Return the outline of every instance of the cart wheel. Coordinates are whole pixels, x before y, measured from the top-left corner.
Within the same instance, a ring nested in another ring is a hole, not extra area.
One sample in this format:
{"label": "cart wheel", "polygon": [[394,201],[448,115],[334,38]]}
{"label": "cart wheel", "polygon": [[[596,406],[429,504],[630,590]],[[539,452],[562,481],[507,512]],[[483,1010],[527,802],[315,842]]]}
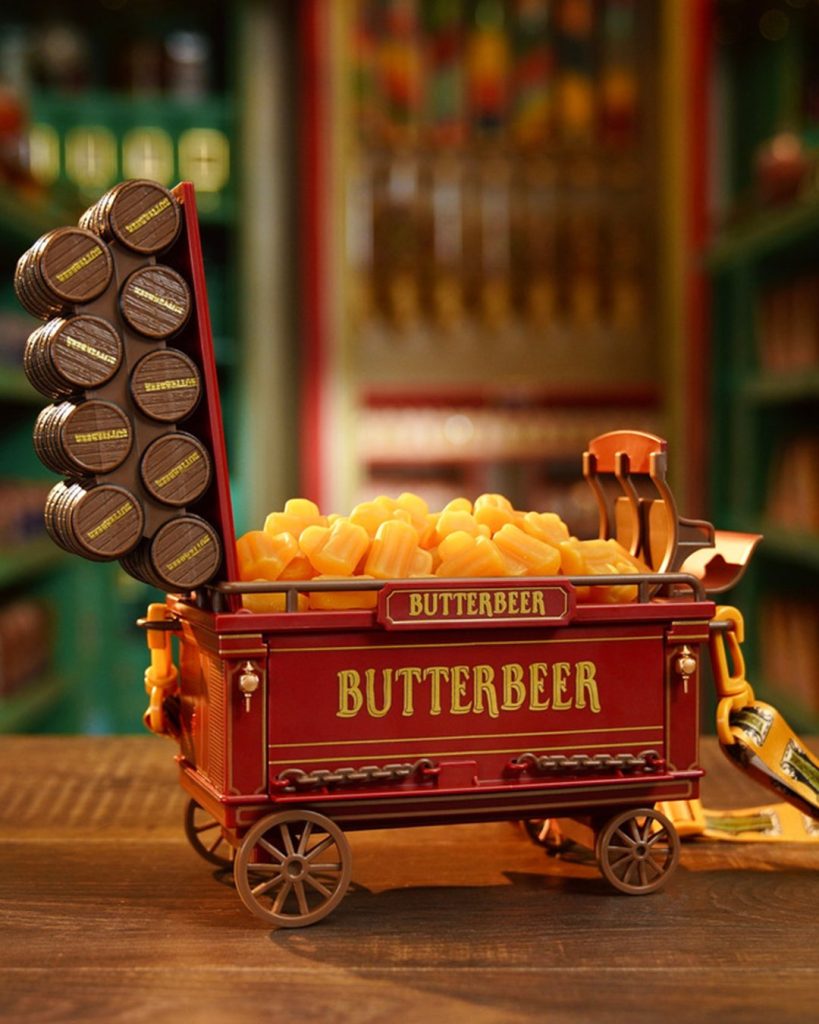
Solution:
{"label": "cart wheel", "polygon": [[246,835],[234,862],[234,875],[238,892],[246,907],[254,914],[267,922],[280,927],[301,927],[315,923],[331,912],[343,898],[351,877],[352,855],[346,836],[336,824],[317,812],[292,810],[276,813],[257,822]]}
{"label": "cart wheel", "polygon": [[233,848],[223,836],[219,822],[198,804],[194,799],[190,799],[185,810],[184,825],[185,833],[193,849],[204,859],[210,863],[222,868],[231,866],[233,858]]}
{"label": "cart wheel", "polygon": [[599,834],[596,845],[596,851],[600,868],[607,881],[616,889],[626,894],[639,895],[651,893],[663,886],[677,866],[680,852],[679,838],[673,824],[662,813],[650,808],[622,811],[608,821]]}

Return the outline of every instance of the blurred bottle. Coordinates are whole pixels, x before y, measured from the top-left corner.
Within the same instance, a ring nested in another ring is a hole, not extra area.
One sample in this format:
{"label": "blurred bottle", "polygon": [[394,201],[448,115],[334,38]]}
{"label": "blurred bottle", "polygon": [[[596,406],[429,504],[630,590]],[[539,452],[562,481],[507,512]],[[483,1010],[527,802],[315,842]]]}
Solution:
{"label": "blurred bottle", "polygon": [[528,160],[521,164],[513,192],[515,200],[514,233],[515,278],[517,298],[527,323],[534,331],[541,332],[553,326],[558,316],[558,268],[559,262],[557,170],[555,164],[546,158]]}
{"label": "blurred bottle", "polygon": [[377,3],[372,1],[359,4],[353,30],[353,52],[351,66],[353,113],[356,145],[351,159],[347,183],[345,236],[346,240],[349,296],[348,307],[353,324],[360,330],[371,321],[375,314],[374,250],[374,193],[375,161],[372,151],[379,141],[384,111],[377,73]]}
{"label": "blurred bottle", "polygon": [[464,8],[462,0],[432,0],[424,6],[424,45],[426,74],[424,120],[424,136],[431,153],[429,169],[430,241],[430,259],[425,261],[427,304],[436,327],[450,335],[464,324],[466,287],[464,257],[463,147],[466,134],[465,111],[464,40],[463,20]]}
{"label": "blurred bottle", "polygon": [[29,180],[29,161],[27,139],[26,103],[30,88],[30,48],[27,34],[23,26],[8,26],[0,40],[0,174],[5,180],[20,184]]}
{"label": "blurred bottle", "polygon": [[599,322],[602,302],[603,267],[602,252],[602,214],[598,203],[600,176],[597,163],[580,157],[568,164],[566,169],[571,198],[565,221],[565,290],[567,311],[572,326],[580,332],[587,331]]}
{"label": "blurred bottle", "polygon": [[165,39],[165,88],[168,95],[181,100],[200,100],[208,94],[211,82],[211,42],[203,32],[182,30],[170,33]]}
{"label": "blurred bottle", "polygon": [[647,311],[646,295],[648,267],[646,267],[644,229],[633,219],[613,213],[609,223],[608,256],[609,302],[608,316],[612,330],[622,334],[635,335],[644,323]]}
{"label": "blurred bottle", "polygon": [[476,0],[473,8],[467,43],[467,93],[471,130],[475,139],[498,145],[502,142],[508,114],[510,86],[510,50],[505,21],[505,9],[501,0]]}
{"label": "blurred bottle", "polygon": [[76,26],[66,21],[49,20],[39,28],[34,41],[34,70],[37,84],[44,88],[60,92],[75,92],[87,89],[91,81],[91,55],[88,37]]}
{"label": "blurred bottle", "polygon": [[559,64],[557,87],[557,116],[562,140],[575,147],[590,147],[594,141],[596,116],[595,81],[596,76],[595,53],[595,9],[591,0],[560,0],[558,15],[557,49]]}
{"label": "blurred bottle", "polygon": [[160,96],[162,89],[163,59],[163,49],[161,39],[151,36],[141,36],[129,40],[118,62],[120,74],[119,86],[127,93],[137,98],[148,98]]}
{"label": "blurred bottle", "polygon": [[515,0],[513,8],[513,30],[514,61],[512,76],[513,95],[512,99],[511,130],[512,139],[521,150],[528,152],[541,151],[550,139],[553,127],[555,76],[555,58],[551,22],[554,0]]}
{"label": "blurred bottle", "polygon": [[600,128],[603,144],[618,149],[628,149],[636,145],[638,134],[639,110],[639,93],[637,16],[635,0],[606,0],[602,22],[602,62],[600,86]]}

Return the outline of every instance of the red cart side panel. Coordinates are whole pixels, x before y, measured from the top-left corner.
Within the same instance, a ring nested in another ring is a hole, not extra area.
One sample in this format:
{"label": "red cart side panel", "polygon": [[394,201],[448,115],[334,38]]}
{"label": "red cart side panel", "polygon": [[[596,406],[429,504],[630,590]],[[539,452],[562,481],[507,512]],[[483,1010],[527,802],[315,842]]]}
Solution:
{"label": "red cart side panel", "polygon": [[268,668],[270,781],[274,790],[281,773],[294,768],[307,772],[432,760],[441,770],[436,783],[444,788],[467,788],[521,780],[507,765],[520,755],[641,754],[651,749],[665,758],[668,727],[664,623],[637,623],[617,628],[523,629],[486,632],[481,638],[471,631],[366,632],[271,636]]}
{"label": "red cart side panel", "polygon": [[[185,624],[180,651],[181,683],[181,753],[187,763],[195,768],[200,780],[221,797],[259,796],[267,793],[267,718],[266,643],[262,636],[253,633],[222,636]],[[242,677],[252,680],[252,692],[246,695],[242,688]]]}

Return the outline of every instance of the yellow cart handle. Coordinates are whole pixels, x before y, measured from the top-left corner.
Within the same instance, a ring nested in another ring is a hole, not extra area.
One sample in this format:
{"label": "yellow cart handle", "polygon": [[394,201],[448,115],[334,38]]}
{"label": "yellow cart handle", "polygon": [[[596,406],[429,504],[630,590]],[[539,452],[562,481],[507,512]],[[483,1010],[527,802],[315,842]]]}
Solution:
{"label": "yellow cart handle", "polygon": [[145,672],[145,688],[149,696],[149,705],[143,716],[143,720],[148,730],[161,735],[174,735],[164,709],[164,700],[178,691],[179,673],[173,662],[171,631],[166,628],[151,627],[151,623],[167,623],[171,617],[167,605],[160,603],[151,603],[148,608],[145,622],[147,643],[150,654],[150,663]]}

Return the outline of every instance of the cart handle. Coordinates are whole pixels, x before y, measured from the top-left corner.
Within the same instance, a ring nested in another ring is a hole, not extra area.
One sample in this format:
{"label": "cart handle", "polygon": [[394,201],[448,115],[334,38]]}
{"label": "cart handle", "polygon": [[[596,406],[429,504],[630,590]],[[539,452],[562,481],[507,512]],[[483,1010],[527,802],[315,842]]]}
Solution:
{"label": "cart handle", "polygon": [[161,603],[151,603],[148,608],[146,619],[142,620],[146,629],[146,638],[151,660],[145,671],[145,688],[149,696],[149,705],[143,716],[144,723],[154,733],[172,736],[173,732],[163,705],[166,698],[176,692],[179,682],[179,672],[173,662],[170,626],[178,628],[177,623],[169,618],[170,612],[166,605]]}

